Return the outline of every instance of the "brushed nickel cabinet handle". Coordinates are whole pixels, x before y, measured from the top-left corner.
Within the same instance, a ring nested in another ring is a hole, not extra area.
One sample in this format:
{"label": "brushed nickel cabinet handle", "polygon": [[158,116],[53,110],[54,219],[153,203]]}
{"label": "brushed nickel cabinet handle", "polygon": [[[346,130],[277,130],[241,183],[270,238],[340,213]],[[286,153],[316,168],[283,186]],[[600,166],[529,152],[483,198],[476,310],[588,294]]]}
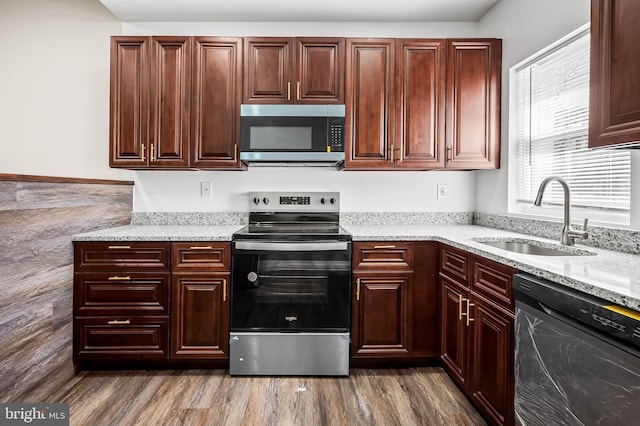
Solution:
{"label": "brushed nickel cabinet handle", "polygon": [[156,152],[155,144],[153,143],[151,143],[151,156],[150,160],[151,162],[155,162],[157,161]]}
{"label": "brushed nickel cabinet handle", "polygon": [[297,89],[296,87],[297,93],[297,100],[300,100],[300,81],[298,81],[297,84]]}
{"label": "brushed nickel cabinet handle", "polygon": [[225,279],[223,279],[223,302],[226,302],[227,298],[227,280]]}
{"label": "brushed nickel cabinet handle", "polygon": [[394,245],[377,245],[373,247],[375,248],[373,249],[393,249],[397,247]]}
{"label": "brushed nickel cabinet handle", "polygon": [[112,276],[107,278],[109,279],[107,280],[116,281],[122,281],[131,280],[131,277],[129,276]]}
{"label": "brushed nickel cabinet handle", "polygon": [[108,246],[108,249],[130,249],[131,247],[132,246],[124,245],[114,245],[112,246]]}
{"label": "brushed nickel cabinet handle", "polygon": [[452,162],[452,147],[450,146],[449,145],[446,149],[446,160],[450,162],[451,160]]}
{"label": "brushed nickel cabinet handle", "polygon": [[356,289],[356,300],[359,301],[360,299],[360,291],[361,279],[360,278],[356,279],[356,281],[357,286]]}
{"label": "brushed nickel cabinet handle", "polygon": [[463,309],[463,302],[464,300],[462,294],[460,294],[459,297],[459,320],[462,320],[463,314],[464,316]]}
{"label": "brushed nickel cabinet handle", "polygon": [[469,299],[466,299],[467,304],[467,308],[466,317],[467,315],[466,322],[466,326],[469,326],[471,322],[475,320],[474,318],[471,318],[470,313],[470,308],[476,305],[472,303],[471,304]]}
{"label": "brushed nickel cabinet handle", "polygon": [[211,250],[212,248],[212,246],[193,246],[188,249],[192,250]]}
{"label": "brushed nickel cabinet handle", "polygon": [[287,82],[287,100],[291,100],[291,82]]}
{"label": "brushed nickel cabinet handle", "polygon": [[128,325],[130,324],[130,320],[112,320],[107,322],[108,325]]}
{"label": "brushed nickel cabinet handle", "polygon": [[236,144],[238,143],[234,144],[234,155],[233,159],[235,162],[238,158],[238,144]]}
{"label": "brushed nickel cabinet handle", "polygon": [[146,157],[145,155],[146,151],[146,147],[143,143],[141,146],[142,150],[141,158],[141,162],[145,163],[146,161]]}

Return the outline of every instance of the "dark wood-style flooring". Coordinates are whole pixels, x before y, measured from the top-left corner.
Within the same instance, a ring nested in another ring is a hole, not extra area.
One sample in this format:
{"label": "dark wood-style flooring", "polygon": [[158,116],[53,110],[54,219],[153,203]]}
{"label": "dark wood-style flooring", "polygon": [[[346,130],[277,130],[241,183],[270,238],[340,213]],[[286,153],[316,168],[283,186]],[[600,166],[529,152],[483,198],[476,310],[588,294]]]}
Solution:
{"label": "dark wood-style flooring", "polygon": [[227,370],[117,371],[83,373],[60,392],[53,402],[69,403],[71,425],[306,425],[485,425],[484,421],[440,368],[408,368],[404,369],[352,369],[349,378],[317,377],[230,377]]}

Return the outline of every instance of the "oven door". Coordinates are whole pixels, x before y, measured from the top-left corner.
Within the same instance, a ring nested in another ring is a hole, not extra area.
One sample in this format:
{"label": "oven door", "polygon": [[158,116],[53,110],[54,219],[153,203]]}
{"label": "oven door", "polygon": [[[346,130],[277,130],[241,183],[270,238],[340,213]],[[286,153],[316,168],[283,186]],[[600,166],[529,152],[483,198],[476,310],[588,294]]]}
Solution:
{"label": "oven door", "polygon": [[350,323],[351,243],[343,241],[289,242],[253,241],[234,241],[233,253],[231,331],[348,332]]}

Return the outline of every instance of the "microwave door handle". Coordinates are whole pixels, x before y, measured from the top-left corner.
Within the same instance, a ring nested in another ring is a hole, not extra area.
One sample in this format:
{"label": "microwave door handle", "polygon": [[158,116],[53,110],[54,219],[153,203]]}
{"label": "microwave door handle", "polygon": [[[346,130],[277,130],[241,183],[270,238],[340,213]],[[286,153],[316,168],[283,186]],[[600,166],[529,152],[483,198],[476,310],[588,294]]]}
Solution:
{"label": "microwave door handle", "polygon": [[331,241],[329,242],[269,242],[247,241],[236,241],[233,246],[238,250],[249,250],[272,251],[286,251],[290,252],[295,251],[341,251],[348,250],[348,242]]}

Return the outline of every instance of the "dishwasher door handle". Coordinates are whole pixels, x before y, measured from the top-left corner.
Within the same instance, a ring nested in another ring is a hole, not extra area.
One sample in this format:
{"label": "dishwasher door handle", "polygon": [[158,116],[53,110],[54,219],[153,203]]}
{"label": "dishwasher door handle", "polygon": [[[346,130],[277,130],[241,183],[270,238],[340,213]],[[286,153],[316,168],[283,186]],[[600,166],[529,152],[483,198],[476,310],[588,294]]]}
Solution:
{"label": "dishwasher door handle", "polygon": [[333,241],[325,242],[270,242],[248,241],[236,241],[234,244],[235,249],[240,250],[265,251],[285,251],[289,252],[302,251],[345,251],[350,247],[348,242]]}

